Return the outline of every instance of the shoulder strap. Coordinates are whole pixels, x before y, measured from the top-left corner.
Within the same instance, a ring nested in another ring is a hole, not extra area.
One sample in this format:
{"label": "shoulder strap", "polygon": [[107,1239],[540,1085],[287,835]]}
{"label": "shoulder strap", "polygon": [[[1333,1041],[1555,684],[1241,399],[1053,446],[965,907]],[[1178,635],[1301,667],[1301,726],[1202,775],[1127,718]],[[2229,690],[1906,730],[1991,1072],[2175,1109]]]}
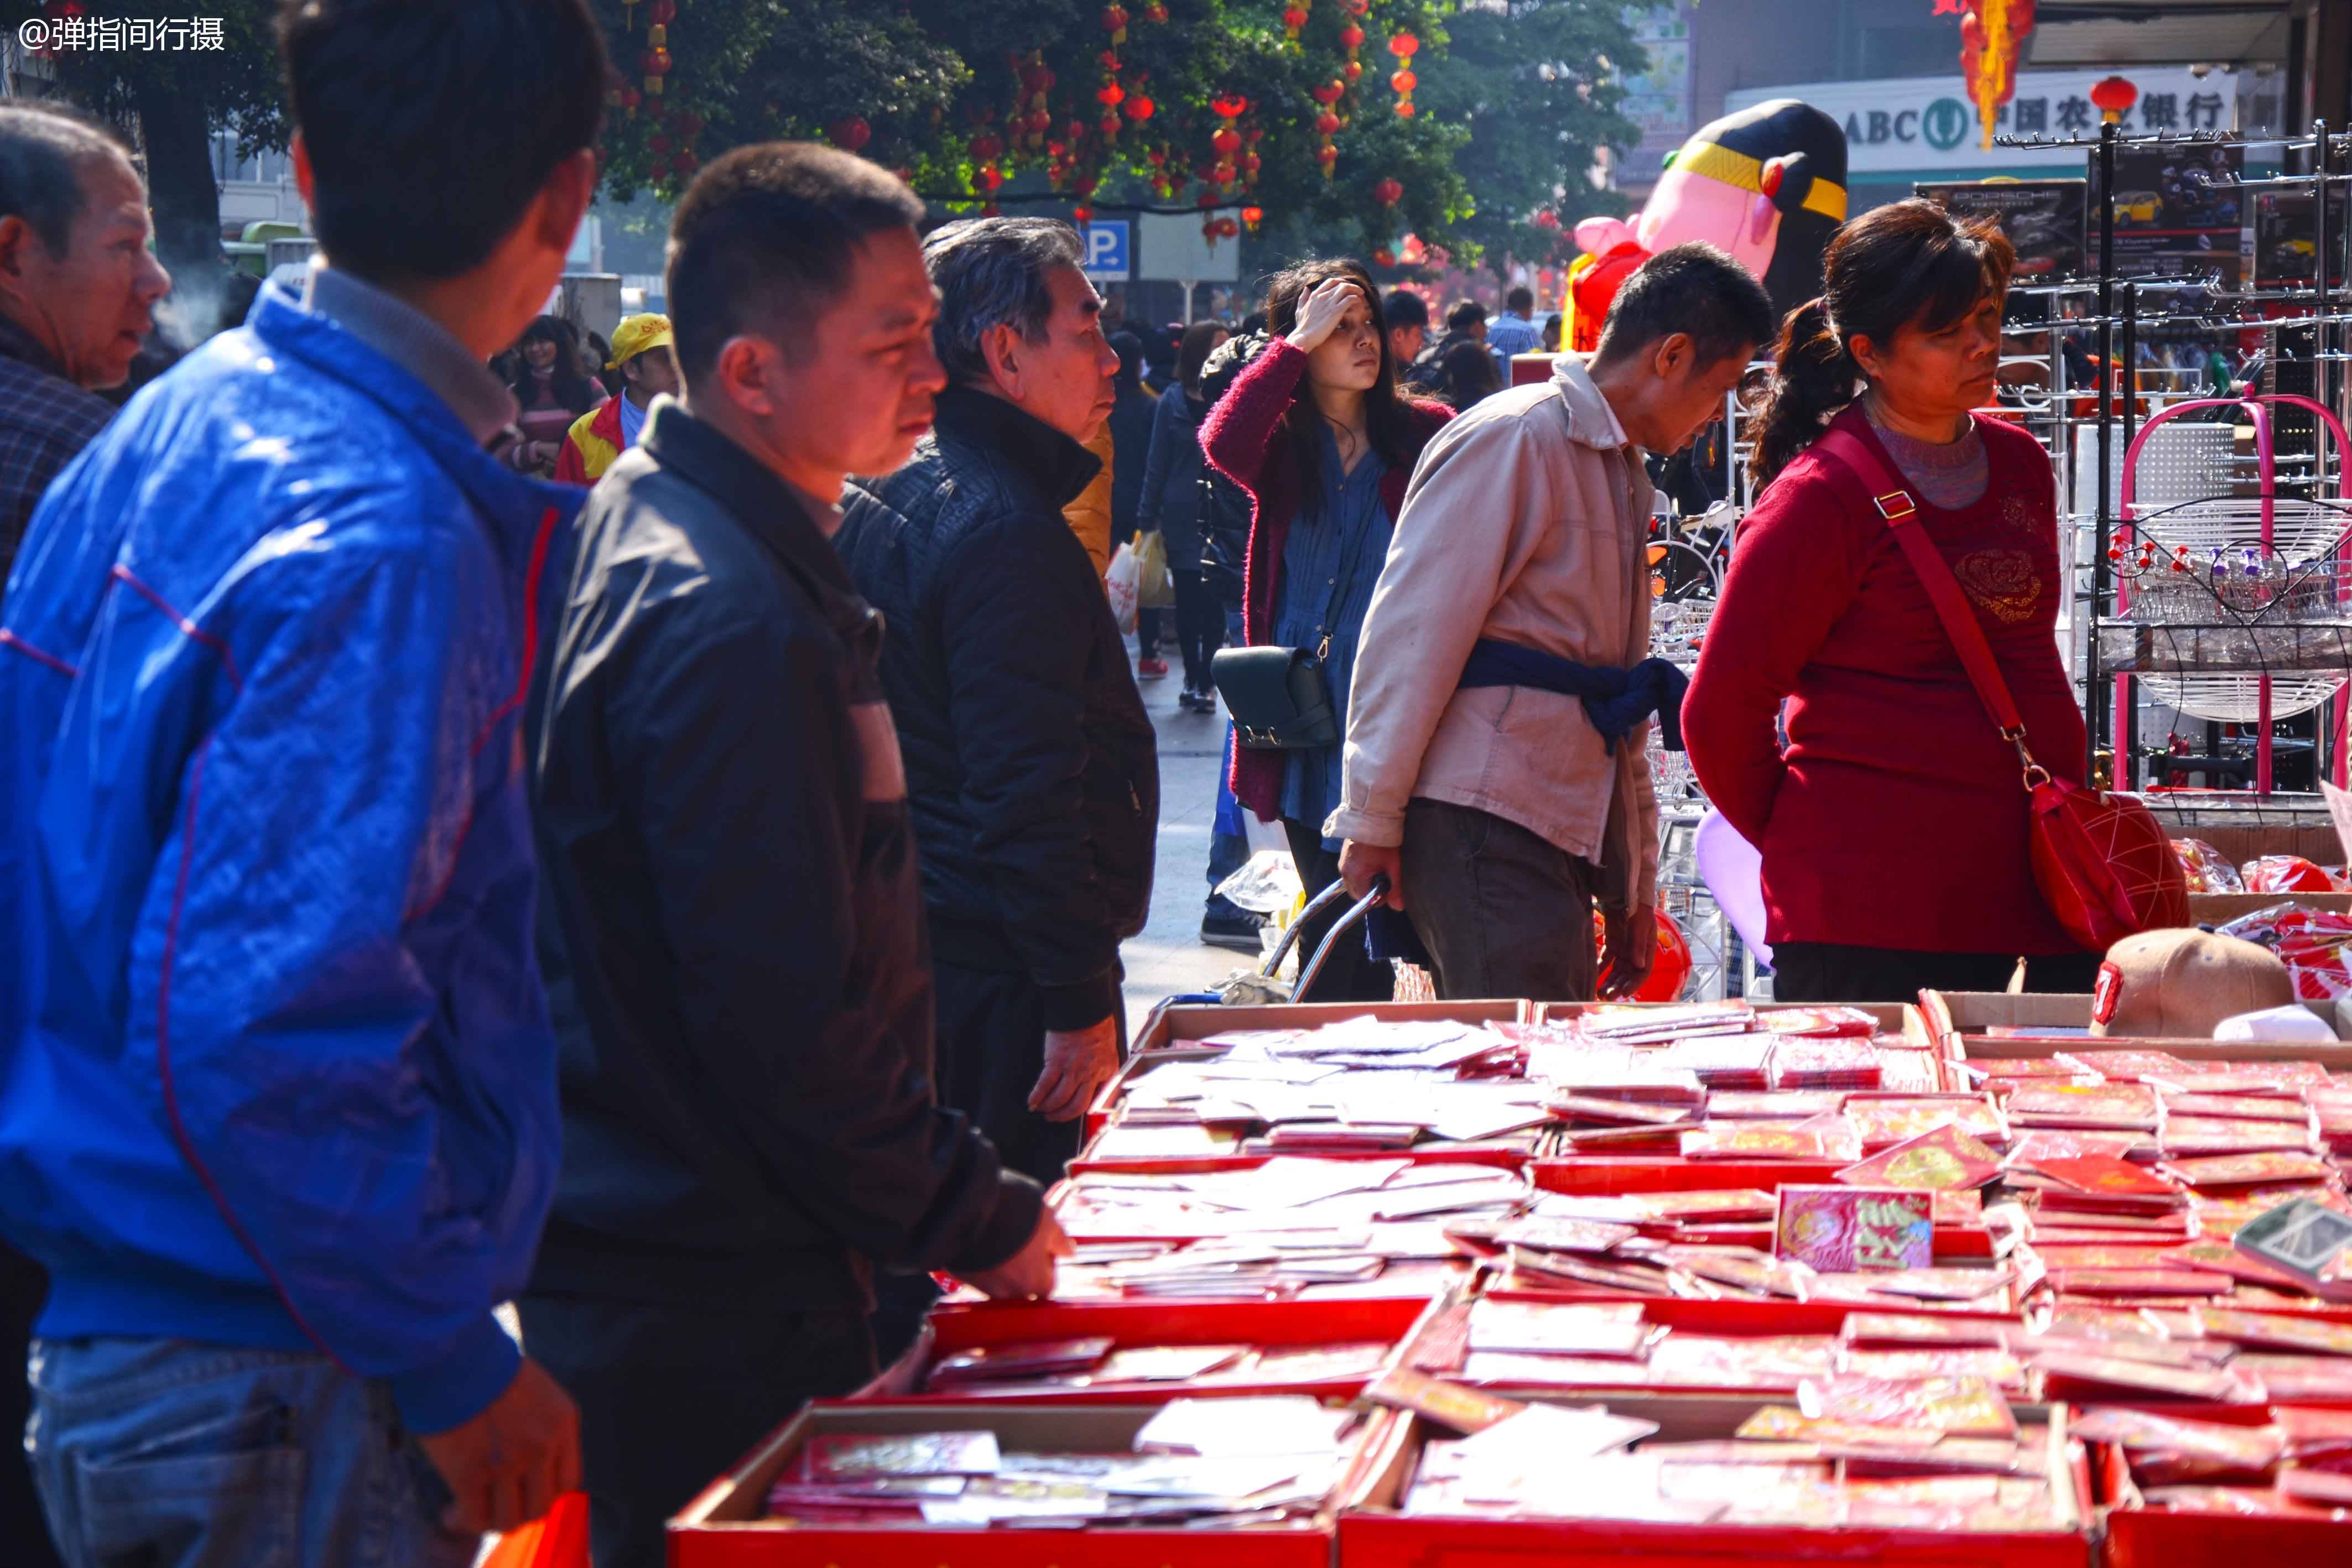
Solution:
{"label": "shoulder strap", "polygon": [[1871,505],[1888,524],[1928,595],[1983,705],[2006,736],[2022,744],[2022,719],[1977,618],[1945,559],[1917,523],[1917,503],[1899,477],[1865,442],[1850,431],[1832,427],[1813,442],[1811,449],[1835,460],[1863,485]]}

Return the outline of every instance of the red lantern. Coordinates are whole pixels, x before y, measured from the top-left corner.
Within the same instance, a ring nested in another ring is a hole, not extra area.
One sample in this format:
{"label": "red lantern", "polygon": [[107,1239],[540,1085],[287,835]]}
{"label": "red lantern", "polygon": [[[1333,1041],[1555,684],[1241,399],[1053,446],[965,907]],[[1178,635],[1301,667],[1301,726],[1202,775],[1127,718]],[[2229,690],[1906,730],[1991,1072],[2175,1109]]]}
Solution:
{"label": "red lantern", "polygon": [[1115,81],[1108,83],[1097,91],[1097,101],[1108,107],[1115,108],[1126,99],[1125,89]]}
{"label": "red lantern", "polygon": [[1327,110],[1318,119],[1316,123],[1318,132],[1327,137],[1332,134],[1341,128],[1342,122],[1338,115]]}
{"label": "red lantern", "polygon": [[1298,35],[1309,18],[1309,15],[1303,5],[1295,4],[1286,7],[1282,14],[1282,19],[1286,29],[1286,42],[1295,49],[1297,46]]}
{"label": "red lantern", "polygon": [[1328,106],[1336,103],[1346,92],[1345,83],[1336,79],[1310,89],[1310,96],[1318,102]]}
{"label": "red lantern", "polygon": [[679,151],[675,156],[674,162],[678,172],[684,174],[691,174],[698,166],[698,160],[690,149]]}
{"label": "red lantern", "polygon": [[1229,157],[1239,151],[1242,143],[1239,134],[1231,129],[1222,127],[1211,136],[1211,144],[1219,154]]}
{"label": "red lantern", "polygon": [[987,193],[992,194],[1004,182],[1004,176],[999,169],[992,164],[983,166],[975,172],[973,179],[975,185]]}
{"label": "red lantern", "polygon": [[992,132],[983,131],[971,137],[968,143],[968,151],[976,162],[985,163],[992,162],[1003,152],[1003,140]]}
{"label": "red lantern", "polygon": [[1211,107],[1213,113],[1222,120],[1234,120],[1248,111],[1249,100],[1238,96],[1224,96],[1213,100]]}
{"label": "red lantern", "polygon": [[2109,123],[2119,122],[2138,99],[2139,90],[2131,81],[2120,76],[2110,76],[2094,85],[2089,93],[2093,105],[2101,110],[2103,120]]}
{"label": "red lantern", "polygon": [[647,49],[641,59],[642,73],[649,77],[657,78],[667,74],[671,68],[671,58],[667,48],[656,48]]}
{"label": "red lantern", "polygon": [[1125,112],[1129,118],[1139,123],[1151,118],[1155,110],[1155,105],[1149,97],[1139,93],[1129,99],[1125,106]]}
{"label": "red lantern", "polygon": [[1073,220],[1081,225],[1090,222],[1093,216],[1092,208],[1085,205],[1079,205],[1073,208]]}
{"label": "red lantern", "polygon": [[1544,209],[1537,214],[1532,220],[1533,224],[1539,228],[1553,231],[1559,229],[1561,221],[1557,212],[1551,209]]}
{"label": "red lantern", "polygon": [[1108,33],[1114,45],[1123,43],[1126,38],[1126,29],[1129,18],[1128,14],[1120,5],[1113,4],[1102,12],[1100,19],[1102,27]]}
{"label": "red lantern", "polygon": [[1377,267],[1392,269],[1397,264],[1397,257],[1393,252],[1386,248],[1380,248],[1373,253],[1372,259]]}
{"label": "red lantern", "polygon": [[1254,205],[1249,205],[1241,209],[1241,214],[1244,224],[1253,232],[1256,231],[1263,219],[1263,208]]}
{"label": "red lantern", "polygon": [[1394,206],[1402,197],[1403,191],[1402,184],[1392,177],[1381,179],[1374,187],[1374,193],[1382,205]]}
{"label": "red lantern", "polygon": [[1344,9],[1351,16],[1360,17],[1368,12],[1370,0],[1343,0]]}
{"label": "red lantern", "polygon": [[1417,77],[1412,71],[1407,69],[1395,72],[1390,79],[1391,88],[1402,97],[1408,97],[1417,86]]}
{"label": "red lantern", "polygon": [[656,132],[647,139],[647,148],[653,153],[665,155],[670,152],[674,145],[671,139],[665,133]]}
{"label": "red lantern", "polygon": [[677,16],[677,7],[675,0],[654,0],[648,9],[648,22],[656,26],[667,26],[675,22]]}
{"label": "red lantern", "polygon": [[663,181],[668,179],[672,172],[670,163],[667,159],[656,157],[648,163],[648,174],[654,181]]}
{"label": "red lantern", "polygon": [[1351,53],[1360,48],[1365,37],[1364,30],[1351,22],[1343,27],[1339,35],[1339,40],[1343,47]]}
{"label": "red lantern", "polygon": [[1420,48],[1420,42],[1416,37],[1408,32],[1400,32],[1391,37],[1388,46],[1391,52],[1402,59],[1408,59]]}
{"label": "red lantern", "polygon": [[1146,19],[1155,24],[1164,24],[1169,20],[1169,15],[1165,6],[1160,0],[1151,0],[1151,3],[1146,5],[1144,12]]}
{"label": "red lantern", "polygon": [[1220,237],[1232,238],[1239,233],[1239,225],[1234,217],[1225,216],[1217,219],[1215,226]]}

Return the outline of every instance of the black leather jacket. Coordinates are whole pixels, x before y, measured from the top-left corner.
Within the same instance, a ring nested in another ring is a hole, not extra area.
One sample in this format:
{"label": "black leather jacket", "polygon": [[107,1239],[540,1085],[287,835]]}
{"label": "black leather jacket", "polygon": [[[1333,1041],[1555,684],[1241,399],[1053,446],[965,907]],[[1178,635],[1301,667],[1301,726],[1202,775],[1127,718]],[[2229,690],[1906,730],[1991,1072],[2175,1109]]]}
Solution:
{"label": "black leather jacket", "polygon": [[961,1114],[937,1108],[931,1088],[934,1005],[913,838],[877,664],[884,631],[795,495],[745,452],[667,400],[587,502],[560,616],[548,616],[526,730],[541,875],[541,957],[561,1044],[563,1173],[531,1287],[534,1292],[652,1301],[734,1301],[748,1310],[866,1310],[868,1261],[908,1269],[991,1269],[1018,1251],[1035,1224],[1042,1197]]}
{"label": "black leather jacket", "polygon": [[1118,945],[1142,928],[1149,909],[1158,811],[1157,745],[1098,578],[1061,512],[1100,467],[1078,444],[999,398],[953,389],[938,399],[936,428],[898,474],[851,487],[835,545],[864,597],[888,619],[881,670],[902,746],[935,948],[941,961],[977,969],[1027,973],[1043,992],[1047,1029],[1076,1029],[1099,1021],[1118,1009]]}

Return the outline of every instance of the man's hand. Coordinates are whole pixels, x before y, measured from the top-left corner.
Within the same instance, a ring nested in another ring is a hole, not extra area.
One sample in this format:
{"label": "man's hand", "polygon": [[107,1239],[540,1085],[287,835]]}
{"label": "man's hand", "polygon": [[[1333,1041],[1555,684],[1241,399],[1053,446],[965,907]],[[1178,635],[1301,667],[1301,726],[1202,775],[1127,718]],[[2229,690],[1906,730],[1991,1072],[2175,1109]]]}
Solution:
{"label": "man's hand", "polygon": [[443,1513],[444,1528],[461,1535],[509,1531],[545,1514],[558,1496],[582,1486],[577,1409],[570,1396],[534,1362],[526,1358],[505,1391],[488,1407],[464,1425],[438,1434],[419,1436],[418,1441],[451,1490],[455,1500]]}
{"label": "man's hand", "polygon": [[1339,858],[1339,871],[1351,898],[1360,900],[1370,892],[1375,878],[1385,874],[1389,885],[1381,902],[1384,906],[1400,912],[1405,907],[1401,891],[1401,849],[1393,846],[1375,846],[1349,840],[1344,841]]}
{"label": "man's hand", "polygon": [[1114,1019],[1107,1018],[1097,1023],[1077,1030],[1047,1030],[1045,1039],[1043,1070],[1028,1100],[1028,1108],[1055,1122],[1067,1122],[1081,1115],[1119,1070],[1117,1027]]}
{"label": "man's hand", "polygon": [[1629,913],[1603,911],[1603,962],[1609,977],[1601,990],[1605,998],[1618,1001],[1632,997],[1647,979],[1655,961],[1656,921],[1654,910],[1644,907]]}
{"label": "man's hand", "polygon": [[1055,1281],[1055,1258],[1072,1255],[1076,1249],[1050,1210],[1041,1210],[1037,1226],[1018,1253],[997,1268],[963,1276],[966,1281],[993,1300],[1050,1298]]}

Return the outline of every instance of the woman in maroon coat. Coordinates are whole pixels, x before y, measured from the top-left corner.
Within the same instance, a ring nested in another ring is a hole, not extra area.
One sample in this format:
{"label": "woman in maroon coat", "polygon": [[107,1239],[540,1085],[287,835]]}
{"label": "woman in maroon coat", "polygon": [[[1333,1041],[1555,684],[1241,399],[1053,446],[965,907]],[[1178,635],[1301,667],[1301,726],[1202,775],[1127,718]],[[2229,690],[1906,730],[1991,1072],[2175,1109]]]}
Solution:
{"label": "woman in maroon coat", "polygon": [[[1362,265],[1349,259],[1296,265],[1275,278],[1266,303],[1271,340],[1238,376],[1202,426],[1201,444],[1210,463],[1246,489],[1254,503],[1244,575],[1244,635],[1248,645],[1328,646],[1321,664],[1335,711],[1343,727],[1359,634],[1387,553],[1389,538],[1421,449],[1453,411],[1399,394],[1377,291]],[[1323,823],[1340,802],[1340,747],[1304,750],[1235,750],[1231,781],[1237,799],[1263,821],[1282,821],[1303,885],[1310,897],[1337,880],[1339,841],[1324,837]],[[1360,944],[1341,943],[1307,1000],[1386,1000],[1393,980],[1387,966],[1370,963]],[[1328,915],[1301,928],[1302,952],[1311,953],[1329,927]]]}
{"label": "woman in maroon coat", "polygon": [[[2077,950],[2040,896],[2031,868],[2027,800],[2018,755],[1983,706],[1925,590],[1863,479],[1811,444],[1825,425],[1852,432],[1906,480],[1925,530],[1958,580],[2021,711],[2034,757],[2055,775],[2080,783],[2087,749],[2084,723],[2053,634],[2065,587],[2052,465],[2032,435],[1970,411],[1991,403],[2011,247],[1994,227],[1961,227],[1933,204],[1911,200],[1879,208],[1845,225],[1826,253],[1826,294],[1788,318],[1758,435],[1757,473],[1771,482],[1744,523],[1682,716],[1691,763],[1715,807],[1759,849],[1778,997],[1787,1000],[1909,1002],[1920,989],[2001,990],[2023,956],[2032,989],[2089,990],[2098,958]],[[1786,700],[1786,747],[1775,729]]]}

